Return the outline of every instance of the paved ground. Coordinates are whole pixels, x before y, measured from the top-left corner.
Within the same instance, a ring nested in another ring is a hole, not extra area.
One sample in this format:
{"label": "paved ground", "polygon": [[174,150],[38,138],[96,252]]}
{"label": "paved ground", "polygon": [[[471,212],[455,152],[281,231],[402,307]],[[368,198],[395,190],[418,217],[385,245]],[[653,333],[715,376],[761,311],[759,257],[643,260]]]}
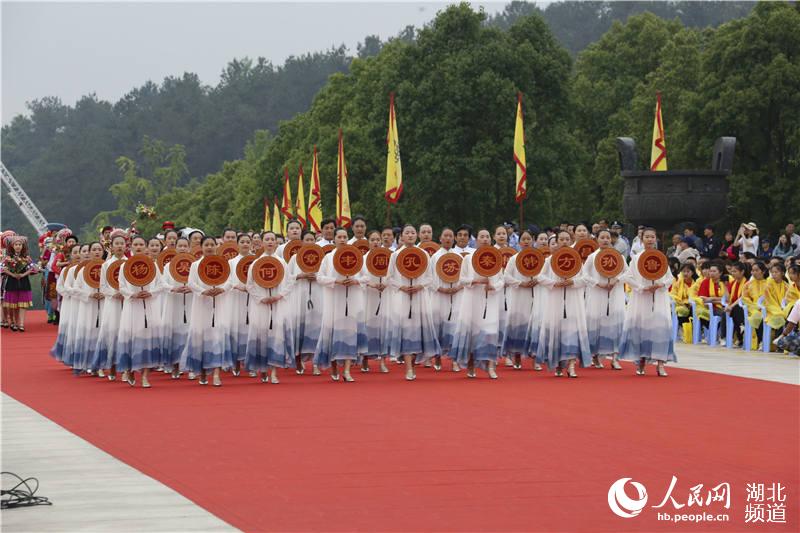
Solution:
{"label": "paved ground", "polygon": [[[237,531],[229,525],[168,487],[130,467],[8,396],[2,393],[2,470],[14,472],[22,477],[38,477],[42,485],[37,495],[48,497],[54,505],[5,510],[0,513],[0,529],[4,532],[139,531],[155,532],[204,531]],[[3,475],[2,484],[4,490],[13,479]]]}
{"label": "paved ground", "polygon": [[[166,486],[128,466],[3,393],[2,402],[2,469],[26,476],[40,477],[43,483],[39,494],[50,498],[55,504],[50,507],[36,507],[3,511],[0,515],[0,528],[4,532],[90,531],[236,531],[232,527]],[[746,353],[742,351],[678,344],[679,367],[724,374],[800,385],[800,358],[778,354]],[[9,478],[2,479],[4,489],[8,486]]]}

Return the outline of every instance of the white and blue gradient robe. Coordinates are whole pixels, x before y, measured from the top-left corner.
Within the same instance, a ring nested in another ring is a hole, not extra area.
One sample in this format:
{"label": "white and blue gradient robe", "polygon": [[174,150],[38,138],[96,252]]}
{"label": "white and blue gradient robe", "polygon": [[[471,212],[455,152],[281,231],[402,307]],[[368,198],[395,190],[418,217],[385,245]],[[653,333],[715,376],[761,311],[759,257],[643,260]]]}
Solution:
{"label": "white and blue gradient robe", "polygon": [[490,289],[487,293],[485,284],[472,284],[477,280],[486,279],[476,273],[472,266],[472,254],[463,257],[459,283],[464,287],[458,315],[458,324],[454,336],[451,355],[462,366],[467,366],[471,354],[475,366],[486,369],[489,362],[496,362],[501,348],[500,325],[500,312],[503,307],[503,275],[502,271],[488,278]]}
{"label": "white and blue gradient robe", "polygon": [[74,268],[66,274],[59,273],[56,285],[56,291],[61,297],[61,301],[59,306],[60,314],[57,337],[55,342],[50,351],[51,355],[57,360],[63,362],[70,367],[72,361],[66,362],[66,349],[69,342],[71,328],[75,318],[72,312],[73,297],[71,291],[74,277],[69,274]]}
{"label": "white and blue gradient robe", "polygon": [[547,363],[550,368],[554,368],[570,359],[577,359],[582,366],[588,366],[592,360],[588,337],[585,308],[584,294],[585,282],[580,273],[572,278],[573,284],[567,287],[554,287],[554,283],[563,280],[554,274],[551,267],[551,257],[548,257],[539,278],[540,284],[548,288],[547,306],[543,311],[537,351],[537,359]]}
{"label": "white and blue gradient robe", "polygon": [[387,284],[386,277],[376,277],[364,267],[362,274],[364,281],[364,297],[363,318],[366,341],[364,351],[359,354],[369,358],[376,358],[386,355],[385,333],[387,325],[387,310],[390,306],[389,297],[390,290],[386,286],[382,292],[369,286],[369,284]]}
{"label": "white and blue gradient robe", "polygon": [[[522,276],[516,267],[516,255],[511,257],[503,273],[503,279],[505,286],[505,291],[508,307],[502,353],[512,355],[530,356],[529,347],[530,342],[529,331],[532,317],[535,311],[535,305],[539,303],[537,296],[541,299],[546,290],[538,285],[532,288],[520,288],[521,283],[532,281],[532,277]],[[539,319],[536,324],[536,345],[538,346]]]}
{"label": "white and blue gradient robe", "polygon": [[323,369],[330,367],[333,361],[358,360],[358,355],[366,351],[367,337],[363,317],[365,301],[364,288],[365,279],[363,275],[365,266],[359,274],[350,278],[356,280],[359,284],[348,287],[336,284],[336,280],[344,280],[345,276],[340,275],[334,268],[333,263],[334,251],[324,257],[317,276],[317,281],[322,288],[323,296],[322,323],[319,338],[313,357],[314,364]]}
{"label": "white and blue gradient robe", "polygon": [[[391,255],[387,277],[388,288],[384,291],[383,298],[391,303],[387,313],[385,336],[388,354],[395,359],[400,359],[406,355],[416,355],[416,362],[421,363],[441,353],[436,330],[434,326],[432,306],[429,292],[425,290],[418,292],[412,296],[398,289],[403,286],[412,286],[412,280],[402,275],[396,267],[396,261],[402,246]],[[430,260],[425,273],[413,280],[413,286],[430,287],[433,282],[433,264]]]}
{"label": "white and blue gradient robe", "polygon": [[638,261],[641,256],[636,254],[631,261],[627,271],[620,281],[627,283],[631,288],[623,328],[620,350],[620,358],[637,362],[641,359],[661,361],[677,361],[672,336],[672,323],[670,299],[668,290],[674,279],[669,269],[663,277],[655,282],[665,285],[653,293],[643,291],[654,283],[643,278],[638,271]]}
{"label": "white and blue gradient robe", "polygon": [[[292,290],[296,281],[281,256],[272,255],[284,265],[284,276],[280,284],[272,289],[265,289],[254,282],[252,267],[248,275],[247,290],[251,296],[250,315],[248,330],[245,366],[249,371],[266,372],[271,367],[286,368],[295,364],[294,334],[294,326],[296,319],[295,301],[292,297]],[[261,302],[264,298],[281,296],[280,300],[270,305]]]}
{"label": "white and blue gradient robe", "polygon": [[[100,291],[105,297],[101,308],[100,327],[92,359],[89,364],[89,370],[109,369],[117,364],[117,356],[116,347],[121,316],[124,304],[124,299],[114,297],[122,295],[118,291],[110,286],[107,280],[107,271],[111,264],[118,260],[112,256],[106,260],[101,268]],[[124,255],[121,259],[126,259]]]}
{"label": "white and blue gradient robe", "polygon": [[294,328],[294,351],[296,356],[300,356],[303,361],[312,360],[319,338],[322,320],[323,300],[323,289],[316,280],[302,279],[296,279],[303,272],[297,265],[297,257],[295,253],[290,259],[288,266],[289,273],[294,277],[295,281],[291,296],[293,301],[295,321]]}
{"label": "white and blue gradient robe", "polygon": [[[603,249],[598,249],[589,256],[583,266],[581,274],[586,283],[585,295],[587,326],[591,355],[602,356],[613,356],[619,354],[625,313],[625,298],[624,283],[620,282],[620,278],[626,274],[627,266],[618,276],[609,279],[598,273],[594,264],[596,256]],[[599,288],[597,284],[604,284],[617,280],[616,284],[611,291]]]}
{"label": "white and blue gradient robe", "polygon": [[[155,279],[150,283],[142,287],[137,287],[129,284],[121,271],[119,279],[119,291],[124,297],[116,346],[117,358],[117,369],[123,371],[133,371],[160,366],[162,362],[161,346],[162,330],[162,321],[160,299],[160,295],[163,290],[163,286],[160,280],[160,274],[157,270]],[[151,293],[151,297],[144,300],[132,297],[143,290]]]}
{"label": "white and blue gradient robe", "polygon": [[218,295],[216,303],[212,297],[203,295],[203,291],[213,288],[200,280],[198,271],[200,260],[192,262],[187,284],[193,293],[190,323],[186,343],[180,359],[180,370],[198,373],[205,369],[212,369],[216,368],[229,369],[234,364],[224,317],[224,299],[225,293]]}
{"label": "white and blue gradient robe", "polygon": [[74,348],[75,354],[72,361],[72,368],[77,371],[89,369],[93,360],[100,329],[100,319],[102,312],[103,300],[99,301],[91,297],[92,294],[101,293],[99,289],[92,288],[86,283],[82,271],[73,284],[75,303],[72,313],[76,315],[76,322]]}
{"label": "white and blue gradient robe", "polygon": [[[448,283],[441,280],[435,273],[430,288],[430,294],[434,325],[441,348],[441,354],[449,357],[458,323],[461,306],[461,300],[464,294],[463,288],[452,295],[439,292],[438,288],[457,288],[462,287],[459,281]],[[431,258],[434,274],[436,271],[436,266],[443,255],[451,252],[455,253],[453,249],[447,250],[440,248]]]}
{"label": "white and blue gradient robe", "polygon": [[236,269],[239,262],[244,256],[239,255],[229,260],[230,273],[228,279],[223,287],[226,292],[223,303],[224,320],[229,339],[228,343],[231,349],[233,361],[244,361],[246,356],[249,328],[249,312],[252,300],[245,284],[241,283],[236,273]]}
{"label": "white and blue gradient robe", "polygon": [[191,313],[193,297],[193,293],[184,294],[172,292],[171,290],[185,286],[173,278],[169,268],[165,268],[161,278],[163,290],[162,298],[163,302],[162,311],[162,364],[171,367],[179,362],[187,341],[191,319]]}
{"label": "white and blue gradient robe", "polygon": [[69,318],[62,353],[62,362],[67,366],[72,367],[75,362],[75,358],[79,357],[76,347],[78,315],[79,306],[80,302],[75,287],[79,275],[83,269],[76,266],[70,269],[66,276],[62,290],[65,295],[69,297],[69,305],[68,309],[62,308],[61,315],[68,314]]}

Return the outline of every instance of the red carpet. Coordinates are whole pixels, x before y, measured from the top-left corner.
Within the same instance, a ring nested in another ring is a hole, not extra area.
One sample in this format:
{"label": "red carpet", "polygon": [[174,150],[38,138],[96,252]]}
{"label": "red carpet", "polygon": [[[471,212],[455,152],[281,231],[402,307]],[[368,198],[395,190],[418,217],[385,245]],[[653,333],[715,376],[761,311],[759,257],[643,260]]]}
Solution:
{"label": "red carpet", "polygon": [[[3,391],[128,464],[157,479],[238,528],[249,531],[645,531],[660,530],[797,531],[800,507],[799,454],[800,387],[670,368],[670,378],[636,377],[628,365],[624,371],[582,369],[578,380],[502,369],[500,380],[467,380],[463,374],[419,368],[417,382],[406,383],[399,366],[387,375],[354,373],[357,383],[333,383],[330,378],[281,372],[281,385],[264,385],[251,378],[223,376],[223,388],[202,387],[184,379],[174,383],[160,374],[149,391],[90,377],[77,378],[47,354],[56,329],[44,323],[43,313],[33,313],[26,334],[2,331]],[[780,482],[787,487],[786,524],[745,524],[746,484]],[[626,476],[645,485],[650,499],[640,516],[628,519],[613,515],[606,500],[610,484]],[[727,511],[718,503],[675,510],[671,504],[653,510],[663,499],[673,475],[679,478],[672,497],[686,505],[691,487],[703,483],[703,491],[727,481],[731,487],[731,508]],[[657,520],[657,511],[729,513],[730,521],[677,524]],[[45,489],[47,473],[36,473]]]}

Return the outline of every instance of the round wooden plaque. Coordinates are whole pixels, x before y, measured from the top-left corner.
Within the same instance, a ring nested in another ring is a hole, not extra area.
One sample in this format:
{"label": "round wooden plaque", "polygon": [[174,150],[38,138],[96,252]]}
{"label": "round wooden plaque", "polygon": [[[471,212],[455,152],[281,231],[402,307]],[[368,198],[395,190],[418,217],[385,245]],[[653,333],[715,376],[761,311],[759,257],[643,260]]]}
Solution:
{"label": "round wooden plaque", "polygon": [[296,261],[299,269],[305,273],[314,273],[318,272],[325,254],[322,250],[322,248],[315,244],[306,244],[299,249],[296,254]]}
{"label": "round wooden plaque", "polygon": [[516,268],[521,275],[528,277],[535,277],[540,273],[545,263],[545,256],[539,249],[531,248],[526,248],[518,253],[515,260]]}
{"label": "round wooden plaque", "polygon": [[429,256],[425,251],[420,248],[412,246],[407,246],[397,253],[396,265],[399,272],[405,277],[411,279],[415,279],[423,275],[427,268]]}
{"label": "round wooden plaque", "polygon": [[582,260],[578,251],[571,247],[563,247],[555,251],[551,257],[551,267],[554,273],[558,276],[565,279],[570,279],[580,272],[582,265]]}
{"label": "round wooden plaque", "polygon": [[144,254],[137,254],[128,259],[125,263],[123,269],[123,274],[127,282],[134,286],[142,287],[152,282],[156,276],[156,266],[154,261],[148,256]]}
{"label": "round wooden plaque", "polygon": [[158,266],[162,274],[165,268],[177,253],[174,248],[169,248],[162,251],[159,255],[157,261]]}
{"label": "round wooden plaque", "polygon": [[595,251],[599,248],[599,244],[593,239],[586,238],[580,240],[576,242],[574,248],[580,255],[583,262]]}
{"label": "round wooden plaque", "polygon": [[168,265],[169,271],[174,280],[185,285],[188,281],[191,265],[195,260],[195,257],[189,253],[179,253],[174,256]]}
{"label": "round wooden plaque", "polygon": [[336,249],[336,246],[333,244],[327,244],[322,247],[323,253],[326,255]]}
{"label": "round wooden plaque", "polygon": [[473,252],[471,262],[473,268],[478,275],[485,277],[490,277],[500,272],[503,266],[503,259],[502,255],[498,249],[492,246],[487,245],[480,248]]}
{"label": "round wooden plaque", "polygon": [[463,261],[463,257],[456,253],[449,252],[442,255],[438,260],[436,264],[436,273],[442,281],[449,283],[454,283],[459,280],[462,261]]}
{"label": "round wooden plaque", "polygon": [[283,263],[277,257],[271,256],[263,256],[256,260],[251,267],[255,283],[264,288],[270,289],[279,285],[283,279],[284,275],[284,270]]}
{"label": "round wooden plaque", "polygon": [[637,263],[638,271],[642,277],[650,281],[654,281],[659,279],[665,275],[668,270],[669,266],[667,257],[659,250],[650,249],[643,252],[638,256]]}
{"label": "round wooden plaque", "polygon": [[334,268],[340,275],[347,276],[353,276],[359,273],[363,266],[363,254],[358,248],[353,245],[342,245],[337,248],[334,254],[333,261]]}
{"label": "round wooden plaque", "polygon": [[367,254],[370,250],[369,241],[366,239],[358,239],[351,244],[359,249],[363,255]]}
{"label": "round wooden plaque", "polygon": [[83,277],[88,286],[94,289],[98,289],[100,286],[102,265],[105,262],[101,259],[95,259],[87,262],[83,269]]}
{"label": "round wooden plaque", "polygon": [[598,273],[607,278],[612,278],[620,274],[623,270],[625,265],[625,261],[621,254],[614,248],[604,248],[595,255],[594,266]]}
{"label": "round wooden plaque", "polygon": [[428,241],[420,244],[419,243],[419,247],[426,251],[426,253],[430,256],[434,255],[441,247],[438,243],[432,241]]}
{"label": "round wooden plaque", "polygon": [[365,258],[367,269],[373,276],[381,278],[387,276],[390,259],[392,252],[386,248],[376,248],[371,250]]}
{"label": "round wooden plaque", "polygon": [[299,249],[305,246],[301,240],[291,240],[284,245],[283,252],[283,258],[286,263],[290,262],[291,257],[297,253]]}
{"label": "round wooden plaque", "polygon": [[106,280],[113,289],[118,290],[119,288],[119,278],[120,272],[122,268],[126,261],[125,259],[120,259],[113,262],[109,267],[106,272]]}
{"label": "round wooden plaque", "polygon": [[242,284],[246,284],[247,282],[248,273],[249,269],[252,264],[258,257],[254,255],[249,255],[241,258],[238,262],[236,266],[236,273],[237,277]]}
{"label": "round wooden plaque", "polygon": [[198,275],[201,281],[206,284],[215,287],[224,284],[227,280],[230,274],[230,266],[226,258],[219,255],[204,256],[200,261],[198,268]]}
{"label": "round wooden plaque", "polygon": [[239,250],[237,244],[233,242],[226,242],[221,244],[217,248],[217,255],[223,256],[227,260],[233,259],[235,257],[239,254]]}
{"label": "round wooden plaque", "polygon": [[500,253],[503,259],[503,268],[507,267],[508,261],[518,252],[514,248],[507,246],[505,247],[499,248]]}

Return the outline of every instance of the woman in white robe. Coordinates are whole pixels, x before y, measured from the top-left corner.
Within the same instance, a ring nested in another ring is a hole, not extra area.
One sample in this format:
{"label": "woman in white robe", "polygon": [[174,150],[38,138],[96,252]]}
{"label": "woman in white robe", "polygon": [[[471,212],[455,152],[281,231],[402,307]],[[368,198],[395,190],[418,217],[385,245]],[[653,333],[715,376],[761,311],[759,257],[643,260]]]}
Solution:
{"label": "woman in white robe", "polygon": [[[385,277],[376,277],[364,267],[363,272],[364,281],[365,303],[363,310],[363,318],[366,340],[364,350],[360,355],[362,372],[369,372],[369,359],[376,359],[380,360],[380,372],[385,373],[389,372],[386,362],[388,356],[385,350],[385,343],[384,334],[386,326],[386,319],[388,304],[384,299],[384,293],[388,294]],[[369,242],[370,250],[381,248],[382,243],[381,234],[378,230],[372,230],[367,236]]]}
{"label": "woman in white robe", "polygon": [[65,362],[67,345],[70,344],[70,335],[75,317],[72,312],[73,299],[72,290],[72,284],[75,277],[73,271],[77,269],[77,265],[80,261],[80,244],[73,245],[68,254],[70,268],[65,272],[67,266],[62,267],[57,279],[56,288],[57,293],[61,296],[61,301],[59,305],[59,320],[57,338],[50,352],[55,359],[62,362],[67,366],[71,366],[71,363]]}
{"label": "woman in white robe", "polygon": [[[367,339],[363,319],[364,297],[363,287],[365,280],[363,273],[366,267],[362,267],[362,272],[354,276],[343,276],[334,269],[333,260],[336,252],[332,251],[325,256],[317,276],[317,281],[323,288],[323,306],[321,331],[314,355],[314,364],[321,369],[331,368],[331,377],[333,381],[339,381],[338,362],[343,362],[343,378],[346,383],[354,381],[350,372],[352,364],[365,349]],[[344,228],[337,228],[334,233],[334,243],[338,248],[347,244],[348,234]]]}
{"label": "woman in white robe", "polygon": [[[475,365],[486,371],[491,379],[497,379],[496,364],[502,345],[500,337],[500,316],[503,305],[503,270],[488,278],[484,277],[476,273],[472,265],[472,257],[477,250],[464,257],[462,262],[459,282],[465,289],[460,303],[459,318],[451,352],[455,355],[460,366],[467,368],[467,377],[476,378]],[[476,241],[478,251],[482,246],[491,246],[491,238],[488,230],[482,229],[477,232]]]}
{"label": "woman in white robe", "polygon": [[596,236],[599,248],[588,257],[582,268],[582,276],[586,283],[585,298],[588,334],[593,366],[597,368],[603,368],[602,357],[611,357],[611,368],[620,371],[621,367],[618,361],[619,351],[625,312],[625,300],[624,283],[619,283],[627,268],[626,264],[620,274],[612,278],[608,278],[599,274],[595,266],[595,260],[598,253],[602,250],[612,248],[610,230],[602,229]]}
{"label": "woman in white robe", "polygon": [[444,227],[440,235],[440,247],[431,258],[433,277],[430,289],[430,294],[434,324],[441,350],[441,355],[434,357],[434,369],[438,371],[441,367],[441,356],[447,356],[452,358],[452,371],[456,372],[461,371],[458,362],[450,353],[458,322],[458,315],[463,294],[463,287],[459,281],[452,283],[447,283],[441,280],[437,273],[437,264],[446,253],[456,253],[454,248],[455,238],[452,228]]}
{"label": "woman in white robe", "polygon": [[227,281],[223,287],[226,292],[222,306],[224,324],[229,338],[228,343],[230,347],[234,364],[232,372],[234,376],[238,376],[241,370],[242,362],[245,360],[249,333],[249,313],[251,302],[251,297],[245,284],[240,281],[236,272],[237,265],[243,258],[250,255],[251,237],[245,233],[239,233],[237,237],[237,245],[240,253],[229,261],[230,272]]}
{"label": "woman in white robe", "polygon": [[[216,306],[214,299],[226,294],[223,287],[213,287],[201,281],[198,272],[200,260],[191,263],[188,284],[193,293],[190,324],[186,344],[180,358],[180,369],[199,376],[199,385],[208,385],[207,374],[210,369],[213,373],[212,382],[213,386],[222,386],[220,375],[221,369],[231,369],[234,364],[228,336],[221,314],[222,309]],[[217,244],[213,237],[204,237],[201,242],[202,253],[204,257],[216,254]]]}
{"label": "woman in white robe", "polygon": [[270,231],[263,234],[264,252],[262,256],[273,256],[280,262],[284,270],[283,280],[275,287],[268,290],[255,283],[253,267],[248,273],[247,290],[251,297],[250,316],[248,331],[245,365],[249,371],[260,373],[262,383],[279,384],[277,369],[293,366],[295,362],[294,328],[296,308],[295,301],[291,296],[295,279],[283,258],[276,252],[277,242],[276,235]]}
{"label": "woman in white robe", "polygon": [[[293,302],[295,323],[293,328],[294,334],[295,372],[302,376],[305,372],[305,362],[313,359],[314,354],[319,337],[322,319],[323,297],[323,291],[317,280],[317,272],[304,272],[297,266],[297,253],[290,258],[288,265],[289,273],[295,280],[290,298]],[[303,245],[316,245],[314,232],[306,231],[302,235]],[[314,365],[313,370],[313,375],[320,375],[320,370]]]}
{"label": "woman in white robe", "polygon": [[[67,333],[67,338],[64,348],[64,354],[62,362],[74,370],[76,366],[80,365],[81,355],[79,351],[79,339],[78,337],[79,315],[82,304],[77,288],[78,283],[83,274],[83,266],[79,265],[70,269],[67,275],[68,279],[65,282],[64,288],[66,293],[71,297],[69,312],[71,316]],[[79,258],[81,263],[89,259],[89,244],[83,244],[79,246]]]}
{"label": "woman in white robe", "polygon": [[[522,369],[522,356],[528,356],[528,329],[533,311],[538,282],[537,277],[530,278],[522,275],[517,268],[517,255],[513,255],[509,260],[503,272],[504,290],[508,307],[502,353],[512,357],[512,366],[516,369]],[[531,232],[525,230],[520,235],[519,243],[522,251],[532,246],[533,240]]]}
{"label": "woman in white robe", "polygon": [[[528,325],[526,335],[527,354],[534,360],[533,367],[535,371],[542,371],[544,360],[539,354],[538,344],[544,313],[546,311],[550,289],[546,286],[539,283],[539,275],[535,280],[533,300],[533,306]],[[533,246],[538,249],[547,257],[551,252],[551,248],[549,242],[549,235],[545,232],[539,232],[535,237]],[[553,241],[556,242],[557,238],[553,235]]]}
{"label": "woman in white robe", "polygon": [[[657,376],[666,377],[665,362],[677,361],[672,334],[672,323],[669,288],[674,280],[669,268],[661,279],[654,281],[645,280],[638,271],[638,264],[641,254],[637,254],[632,260],[625,275],[620,281],[628,284],[631,288],[623,329],[619,358],[637,362],[636,375],[644,375],[647,361],[657,361]],[[655,230],[651,228],[644,228],[642,235],[644,250],[657,248],[657,238]]]}
{"label": "woman in white robe", "polygon": [[417,231],[413,226],[407,225],[402,228],[401,240],[402,246],[391,256],[387,276],[387,284],[391,292],[390,307],[387,311],[386,339],[390,357],[405,362],[406,380],[411,381],[416,379],[414,363],[423,364],[431,358],[442,354],[434,325],[431,302],[426,290],[433,282],[433,264],[429,260],[427,270],[419,277],[413,280],[402,275],[396,265],[399,254],[405,247],[414,247],[417,240]]}
{"label": "woman in white robe", "polygon": [[[505,366],[509,367],[513,367],[514,363],[509,353],[503,351],[505,333],[509,310],[507,289],[504,284],[501,292],[502,296],[499,301],[499,310],[498,314],[499,334],[498,356],[503,358]],[[494,248],[501,249],[508,247],[508,229],[503,224],[495,226],[493,237],[494,243]]]}
{"label": "woman in white robe", "polygon": [[[158,367],[161,363],[161,329],[162,323],[161,308],[157,301],[157,297],[163,289],[160,279],[160,275],[156,267],[156,274],[153,281],[142,287],[134,286],[129,283],[121,271],[119,278],[119,291],[124,297],[116,346],[117,358],[117,369],[123,369],[122,379],[135,386],[135,371],[142,371],[141,384],[143,388],[150,388],[149,373],[151,368]],[[144,253],[147,243],[143,237],[134,237],[131,242],[131,251],[133,255]]]}
{"label": "woman in white robe", "polygon": [[91,370],[96,370],[100,376],[107,369],[107,378],[113,382],[116,378],[117,357],[116,346],[124,298],[121,293],[110,285],[107,279],[108,270],[114,262],[126,259],[125,252],[127,245],[125,237],[121,235],[117,235],[111,238],[111,254],[102,265],[100,276],[100,292],[105,296],[101,312],[100,327],[92,360],[89,366]]}
{"label": "woman in white robe", "polygon": [[[162,363],[167,370],[171,369],[171,379],[180,379],[180,359],[187,340],[191,318],[192,300],[193,296],[192,291],[187,284],[181,283],[174,279],[168,266],[162,272],[161,281],[163,286],[162,333]],[[190,247],[188,238],[180,237],[175,244],[176,253],[189,253]]]}
{"label": "woman in white robe", "polygon": [[[563,368],[567,367],[567,375],[572,378],[577,377],[575,366],[576,361],[580,360],[582,366],[588,366],[592,358],[589,345],[585,310],[584,293],[585,282],[580,273],[570,279],[565,280],[554,273],[551,267],[552,255],[546,259],[540,278],[540,284],[549,288],[548,306],[544,311],[539,337],[537,356],[541,357],[555,372],[556,377],[563,375]],[[557,249],[570,246],[572,238],[568,232],[562,231],[557,234]]]}
{"label": "woman in white robe", "polygon": [[[73,360],[73,370],[78,372],[83,371],[94,373],[91,367],[101,326],[100,321],[104,296],[100,289],[94,289],[87,284],[82,271],[80,276],[76,279],[73,287],[77,303],[77,319],[75,351],[77,355]],[[89,260],[101,260],[105,254],[105,250],[100,242],[89,243]]]}

